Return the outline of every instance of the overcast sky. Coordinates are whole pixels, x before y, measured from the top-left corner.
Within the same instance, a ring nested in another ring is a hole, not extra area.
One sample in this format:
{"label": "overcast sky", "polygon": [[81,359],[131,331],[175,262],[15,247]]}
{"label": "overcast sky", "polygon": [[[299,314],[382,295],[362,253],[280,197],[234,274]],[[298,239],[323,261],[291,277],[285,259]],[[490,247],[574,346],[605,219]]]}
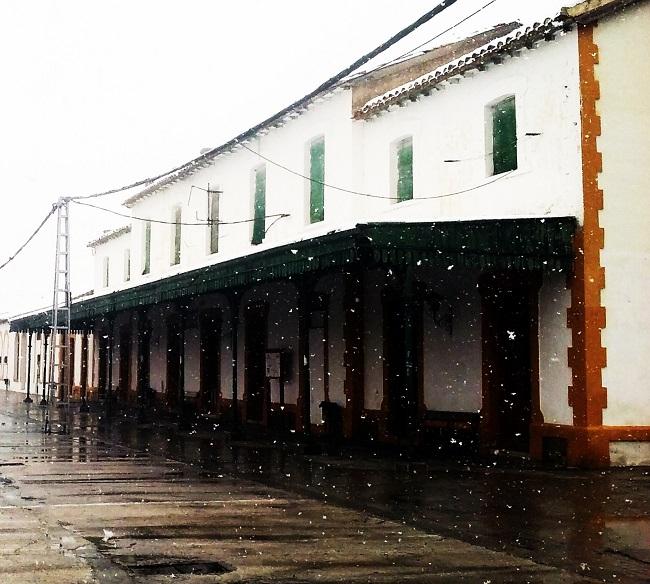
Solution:
{"label": "overcast sky", "polygon": [[[0,262],[7,258],[45,215],[58,196],[96,192],[163,171],[198,155],[201,148],[217,146],[303,95],[433,7],[437,0],[331,0],[319,3],[300,0],[240,0],[234,3],[214,0],[3,0],[0,4],[0,50],[3,80],[0,96],[0,164],[3,204],[0,227]],[[51,303],[54,253],[54,221],[17,260],[0,272],[0,314],[9,315]],[[127,222],[103,213],[72,207],[73,295],[92,287],[91,256],[85,244],[104,229]],[[453,36],[475,31],[498,22],[551,16],[566,0],[497,0],[452,32]],[[399,53],[412,48],[486,4],[489,0],[461,0],[394,50]],[[116,194],[111,199],[116,206],[125,196]]]}

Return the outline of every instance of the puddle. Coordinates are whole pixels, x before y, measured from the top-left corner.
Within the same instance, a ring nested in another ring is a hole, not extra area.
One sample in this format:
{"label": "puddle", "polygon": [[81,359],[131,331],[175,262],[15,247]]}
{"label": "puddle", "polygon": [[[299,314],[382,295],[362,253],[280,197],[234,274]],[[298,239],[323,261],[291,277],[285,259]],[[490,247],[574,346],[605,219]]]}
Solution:
{"label": "puddle", "polygon": [[171,576],[178,575],[218,575],[232,572],[233,568],[221,562],[213,561],[206,561],[186,560],[175,558],[170,558],[160,561],[148,561],[147,558],[129,558],[129,562],[125,563],[122,559],[119,560],[127,569],[135,575],[167,575]]}

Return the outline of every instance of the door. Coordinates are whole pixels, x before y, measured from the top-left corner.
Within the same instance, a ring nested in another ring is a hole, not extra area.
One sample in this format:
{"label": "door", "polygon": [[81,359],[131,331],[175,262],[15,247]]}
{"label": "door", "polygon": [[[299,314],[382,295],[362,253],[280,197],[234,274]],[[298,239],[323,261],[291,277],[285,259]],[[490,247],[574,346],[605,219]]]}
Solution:
{"label": "door", "polygon": [[202,315],[200,322],[200,384],[201,404],[204,412],[209,414],[217,412],[220,390],[221,338],[221,317],[217,311],[211,311]]}
{"label": "door", "polygon": [[484,436],[489,444],[499,449],[528,453],[532,405],[533,359],[537,359],[536,343],[532,342],[531,334],[537,334],[537,313],[532,303],[536,297],[536,288],[524,277],[508,274],[491,277],[482,288],[483,302],[483,374],[484,390],[482,415],[484,428]]}
{"label": "door", "polygon": [[265,374],[265,356],[267,345],[267,324],[268,308],[266,304],[254,304],[246,306],[245,319],[245,398],[246,420],[261,423],[266,421],[267,384]]}
{"label": "door", "polygon": [[176,408],[179,403],[182,389],[183,345],[183,333],[181,319],[178,315],[173,314],[168,317],[167,324],[167,348],[166,379],[167,383],[166,392],[166,398],[167,404],[170,409]]}
{"label": "door", "polygon": [[119,392],[119,401],[126,401],[129,395],[131,376],[131,333],[130,328],[128,325],[120,328],[119,339],[119,378],[118,382]]}
{"label": "door", "polygon": [[138,352],[137,373],[137,389],[139,398],[142,404],[148,403],[150,396],[150,370],[151,336],[151,322],[146,314],[141,314],[139,317]]}
{"label": "door", "polygon": [[421,321],[421,304],[413,301],[407,306],[399,290],[390,288],[384,291],[383,300],[384,378],[385,404],[388,409],[388,431],[396,437],[407,437],[417,429],[417,417],[419,405],[419,374],[422,346]]}

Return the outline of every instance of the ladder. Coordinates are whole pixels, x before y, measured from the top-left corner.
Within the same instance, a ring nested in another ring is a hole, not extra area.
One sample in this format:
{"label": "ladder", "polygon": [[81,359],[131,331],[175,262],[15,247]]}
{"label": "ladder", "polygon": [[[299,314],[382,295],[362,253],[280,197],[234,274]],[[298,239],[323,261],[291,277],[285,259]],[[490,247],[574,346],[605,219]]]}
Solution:
{"label": "ladder", "polygon": [[51,337],[47,409],[44,429],[44,433],[51,433],[53,424],[52,415],[52,409],[54,405],[63,409],[63,417],[59,416],[58,432],[66,435],[69,431],[70,398],[72,375],[69,366],[71,362],[71,321],[70,259],[69,214],[69,200],[61,197],[56,204],[57,210],[57,226],[55,260],[53,297],[51,327]]}

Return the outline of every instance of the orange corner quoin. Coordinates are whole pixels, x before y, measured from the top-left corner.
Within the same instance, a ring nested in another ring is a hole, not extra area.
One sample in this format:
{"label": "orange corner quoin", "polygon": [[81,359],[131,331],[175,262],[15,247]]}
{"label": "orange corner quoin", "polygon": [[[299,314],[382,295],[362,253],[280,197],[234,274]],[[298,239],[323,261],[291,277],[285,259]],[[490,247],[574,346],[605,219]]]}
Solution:
{"label": "orange corner quoin", "polygon": [[568,362],[572,372],[572,383],[568,392],[569,405],[573,408],[573,431],[567,446],[567,463],[586,467],[601,467],[609,465],[609,438],[603,427],[603,409],[607,407],[607,394],[602,382],[602,370],[606,365],[606,351],[601,342],[601,331],[606,327],[606,310],[601,301],[601,292],[605,285],[605,272],[601,264],[600,252],[604,245],[604,231],[599,224],[599,213],[603,208],[603,192],[598,185],[598,177],[602,169],[602,157],[597,145],[597,139],[601,132],[601,124],[596,105],[600,97],[600,86],[595,74],[595,67],[598,62],[598,47],[594,41],[594,23],[578,26],[579,67],[581,102],[581,136],[584,220],[575,237],[574,250],[574,270],[571,283],[571,305],[568,311],[568,326],[572,332],[572,346],[568,351]]}

